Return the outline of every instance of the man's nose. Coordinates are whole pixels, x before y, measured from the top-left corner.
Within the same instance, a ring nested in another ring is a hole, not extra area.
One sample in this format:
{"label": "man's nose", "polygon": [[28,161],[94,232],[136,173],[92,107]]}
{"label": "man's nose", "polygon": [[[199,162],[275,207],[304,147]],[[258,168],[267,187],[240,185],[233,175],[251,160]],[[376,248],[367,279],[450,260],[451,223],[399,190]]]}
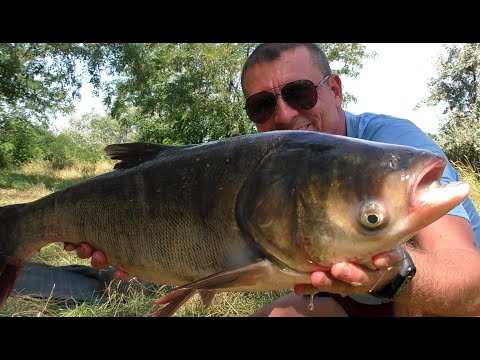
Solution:
{"label": "man's nose", "polygon": [[277,129],[287,129],[291,122],[294,117],[299,115],[299,111],[293,108],[286,103],[282,96],[277,96],[277,105],[276,110],[274,116],[274,122]]}

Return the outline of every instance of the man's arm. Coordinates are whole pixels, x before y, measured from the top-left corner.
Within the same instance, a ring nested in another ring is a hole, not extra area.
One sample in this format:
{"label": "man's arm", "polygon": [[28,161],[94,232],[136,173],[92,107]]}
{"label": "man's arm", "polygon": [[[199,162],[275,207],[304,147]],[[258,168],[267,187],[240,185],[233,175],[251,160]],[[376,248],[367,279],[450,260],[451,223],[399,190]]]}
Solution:
{"label": "man's arm", "polygon": [[406,308],[416,308],[427,314],[450,316],[475,316],[480,315],[480,253],[476,247],[474,235],[470,223],[463,218],[452,215],[445,215],[441,219],[419,231],[413,240],[417,247],[408,250],[417,268],[417,273],[412,282],[405,291],[396,301],[399,309]]}

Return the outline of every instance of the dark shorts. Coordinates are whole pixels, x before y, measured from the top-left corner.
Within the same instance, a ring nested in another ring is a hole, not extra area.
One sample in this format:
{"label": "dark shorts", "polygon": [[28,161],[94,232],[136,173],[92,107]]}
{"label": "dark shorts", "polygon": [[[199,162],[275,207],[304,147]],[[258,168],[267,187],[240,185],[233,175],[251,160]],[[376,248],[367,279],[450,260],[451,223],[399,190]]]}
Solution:
{"label": "dark shorts", "polygon": [[325,296],[333,298],[337,303],[339,303],[350,317],[390,317],[394,316],[394,303],[392,302],[377,305],[365,304],[360,303],[347,296],[343,297],[341,295],[328,293],[319,293],[314,296]]}

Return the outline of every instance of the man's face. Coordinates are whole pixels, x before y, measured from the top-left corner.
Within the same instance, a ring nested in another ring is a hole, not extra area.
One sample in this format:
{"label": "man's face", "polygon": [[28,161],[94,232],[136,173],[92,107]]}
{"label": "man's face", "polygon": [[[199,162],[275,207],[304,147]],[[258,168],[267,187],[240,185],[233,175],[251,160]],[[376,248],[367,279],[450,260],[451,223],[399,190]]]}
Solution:
{"label": "man's face", "polygon": [[[332,134],[346,135],[344,118],[341,108],[342,96],[341,81],[338,75],[332,75],[322,85],[315,88],[318,96],[315,106],[310,109],[297,109],[288,105],[280,94],[276,96],[276,107],[271,116],[264,122],[256,125],[260,132],[276,130],[300,130],[319,131]],[[307,49],[303,47],[297,47],[284,52],[279,60],[257,64],[249,68],[245,74],[244,83],[246,99],[253,95],[264,91],[279,94],[285,84],[299,80],[309,80],[316,85],[326,76],[311,63],[310,55]]]}

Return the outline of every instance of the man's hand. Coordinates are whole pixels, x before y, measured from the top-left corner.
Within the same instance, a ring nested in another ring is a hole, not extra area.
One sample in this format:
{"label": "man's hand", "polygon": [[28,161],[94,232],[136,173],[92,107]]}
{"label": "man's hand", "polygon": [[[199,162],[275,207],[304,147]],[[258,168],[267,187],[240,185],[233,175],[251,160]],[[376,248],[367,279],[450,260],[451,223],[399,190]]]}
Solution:
{"label": "man's hand", "polygon": [[[103,269],[108,267],[108,263],[106,255],[102,251],[94,249],[90,244],[83,242],[78,245],[78,246],[72,243],[65,242],[64,249],[67,251],[71,251],[75,250],[78,257],[82,259],[86,259],[91,257],[91,266],[96,269]],[[125,271],[117,269],[115,273],[115,277],[120,280],[126,280],[130,277]]]}
{"label": "man's hand", "polygon": [[403,253],[398,249],[379,254],[372,258],[372,262],[377,270],[373,270],[361,265],[345,262],[334,264],[329,272],[317,271],[311,274],[311,284],[300,284],[295,286],[294,291],[298,295],[312,294],[322,292],[336,293],[345,296],[353,294],[365,294],[377,284],[380,286],[387,283],[396,275],[397,271],[393,270],[390,275],[386,270],[390,267],[399,266],[403,259]]}

